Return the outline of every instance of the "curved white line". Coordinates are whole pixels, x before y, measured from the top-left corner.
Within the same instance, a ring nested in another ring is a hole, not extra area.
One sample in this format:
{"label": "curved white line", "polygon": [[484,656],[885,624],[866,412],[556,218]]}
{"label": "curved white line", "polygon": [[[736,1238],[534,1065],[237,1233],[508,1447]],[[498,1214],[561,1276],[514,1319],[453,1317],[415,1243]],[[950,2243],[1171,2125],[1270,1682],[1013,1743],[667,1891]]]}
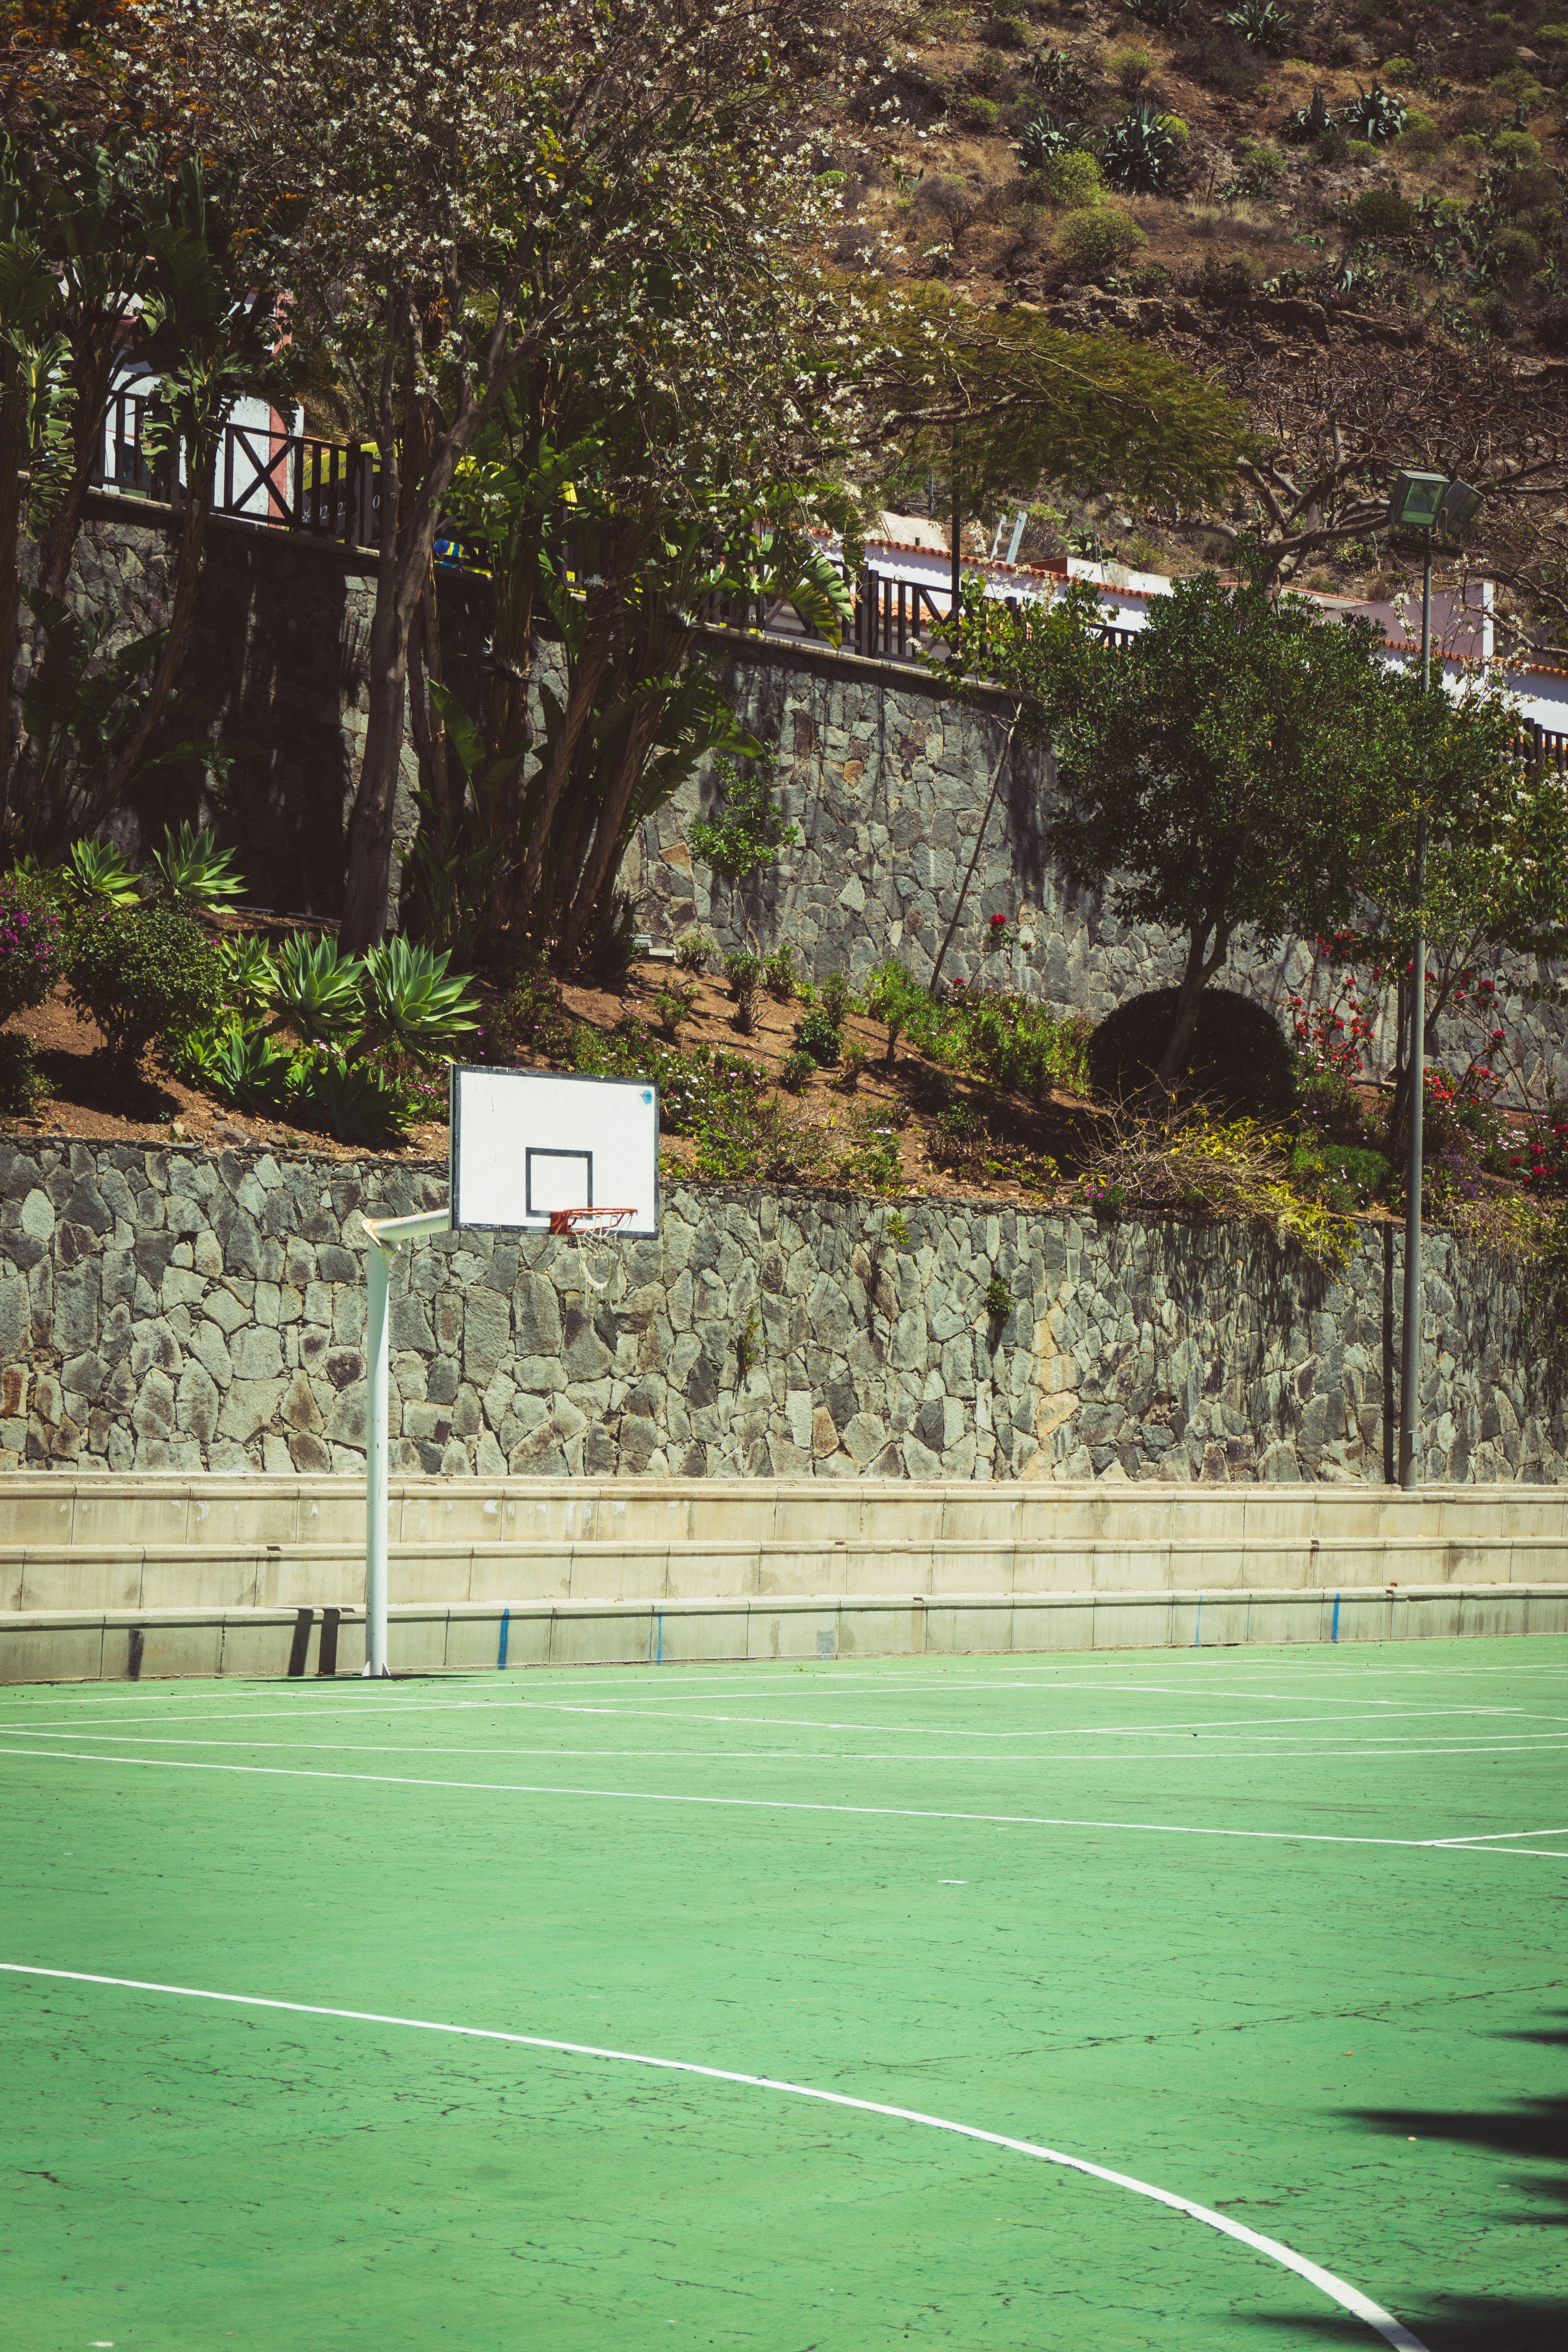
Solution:
{"label": "curved white line", "polygon": [[930,2114],[786,2081],[685,2061],[502,2031],[200,1989],[27,1964],[0,1963],[2,1972],[437,2032],[674,2072],[786,2095],[931,2128],[1044,2160],[1131,2191],[1215,2229],[1281,2264],[1365,2323],[1399,2352],[1427,2352],[1427,2347],[1402,2323],[1352,2285],[1281,2243],[1217,2212],[1157,2186],[1047,2147]]}

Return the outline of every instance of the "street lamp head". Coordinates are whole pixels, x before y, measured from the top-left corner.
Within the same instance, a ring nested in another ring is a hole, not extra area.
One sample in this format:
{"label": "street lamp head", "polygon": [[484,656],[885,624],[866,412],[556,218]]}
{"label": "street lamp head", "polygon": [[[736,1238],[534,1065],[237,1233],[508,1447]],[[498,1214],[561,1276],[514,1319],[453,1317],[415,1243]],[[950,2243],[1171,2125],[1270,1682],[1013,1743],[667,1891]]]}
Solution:
{"label": "street lamp head", "polygon": [[1427,530],[1436,527],[1449,486],[1443,475],[1405,469],[1399,474],[1391,493],[1387,519],[1389,527]]}
{"label": "street lamp head", "polygon": [[1463,529],[1476,515],[1483,501],[1481,493],[1458,478],[1449,482],[1441,501],[1440,522],[1445,532],[1456,532]]}

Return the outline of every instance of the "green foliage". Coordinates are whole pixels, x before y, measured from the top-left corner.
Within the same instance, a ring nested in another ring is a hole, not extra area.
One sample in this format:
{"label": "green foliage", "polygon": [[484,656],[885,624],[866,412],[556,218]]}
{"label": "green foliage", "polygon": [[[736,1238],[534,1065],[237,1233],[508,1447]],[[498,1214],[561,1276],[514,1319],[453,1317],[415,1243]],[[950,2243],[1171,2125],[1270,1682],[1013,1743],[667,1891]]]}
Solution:
{"label": "green foliage", "polygon": [[838,1062],[842,1045],[840,1025],[825,1005],[807,1012],[795,1027],[796,1050],[808,1054],[818,1066],[830,1067]]}
{"label": "green foliage", "polygon": [[898,1037],[911,1023],[922,1020],[932,1003],[930,995],[900,963],[890,961],[874,970],[866,992],[867,1009],[871,1017],[885,1024],[888,1031],[886,1063],[890,1067],[895,1064]]}
{"label": "green foliage", "polygon": [[352,1060],[322,1045],[295,1059],[293,1105],[298,1112],[321,1118],[340,1141],[379,1147],[403,1139],[414,1122],[415,1106],[405,1083],[372,1055]]}
{"label": "green foliage", "polygon": [[1133,98],[1155,70],[1156,60],[1151,52],[1133,44],[1111,52],[1106,61],[1106,69],[1125,97]]}
{"label": "green foliage", "polygon": [[1270,54],[1283,54],[1289,44],[1294,28],[1290,15],[1274,0],[1238,0],[1238,5],[1227,14],[1225,21],[1252,47]]}
{"label": "green foliage", "polygon": [[1349,218],[1355,230],[1363,236],[1401,238],[1414,235],[1419,219],[1414,204],[1391,188],[1373,188],[1360,194],[1349,208]]}
{"label": "green foliage", "polygon": [[1415,110],[1407,110],[1404,128],[1398,135],[1396,143],[1402,154],[1415,158],[1424,159],[1435,156],[1441,151],[1444,142],[1438,126],[1430,117]]}
{"label": "green foliage", "polygon": [[678,1041],[680,1028],[690,1013],[700,993],[696,982],[669,982],[660,987],[654,997],[654,1007],[665,1034],[672,1043]]}
{"label": "green foliage", "polygon": [[1144,233],[1128,215],[1108,206],[1069,215],[1058,227],[1052,242],[1064,262],[1093,278],[1118,268],[1146,242]]}
{"label": "green foliage", "polygon": [[850,988],[847,974],[841,970],[833,970],[828,972],[821,983],[819,994],[822,1003],[834,1024],[840,1026],[848,1011],[857,1010]]}
{"label": "green foliage", "polygon": [[713,942],[704,935],[693,933],[687,935],[677,943],[674,959],[680,969],[702,975],[716,953]]}
{"label": "green foliage", "polygon": [[1085,149],[1070,149],[1047,155],[1038,168],[1037,177],[1042,195],[1048,202],[1068,211],[1089,209],[1100,203],[1105,185],[1104,175],[1096,158]]}
{"label": "green foliage", "polygon": [[946,1010],[946,1034],[953,1059],[1004,1087],[1036,1096],[1047,1095],[1058,1084],[1083,1094],[1088,1091],[1088,1071],[1084,1055],[1089,1024],[1074,1015],[1060,1021],[1037,1003],[1020,995],[963,989]]}
{"label": "green foliage", "polygon": [[173,1050],[176,1074],[220,1100],[258,1112],[279,1113],[289,1108],[296,1088],[295,1057],[291,1049],[266,1033],[259,1024],[230,1017],[192,1030]]}
{"label": "green foliage", "polygon": [[773,800],[771,785],[774,757],[764,753],[742,774],[731,759],[721,757],[713,762],[719,789],[718,813],[713,819],[699,819],[689,828],[689,845],[692,854],[733,886],[744,882],[773,861],[782,848],[793,845],[799,838],[798,827],[787,822]]}
{"label": "green foliage", "polygon": [[107,1053],[115,1059],[132,1066],[154,1037],[169,1048],[187,1033],[212,1021],[223,1002],[224,973],[219,959],[195,921],[177,910],[153,904],[89,910],[74,929],[68,957],[68,992],[79,1018],[94,1020],[103,1034]]}
{"label": "green foliage", "polygon": [[762,979],[763,968],[761,960],[751,951],[734,951],[726,956],[724,970],[736,1006],[735,1025],[743,1032],[750,1032],[755,1025],[755,994]]}
{"label": "green foliage", "polygon": [[493,1063],[513,1059],[521,1051],[530,1050],[542,1059],[559,1062],[570,1058],[575,1025],[563,1001],[559,986],[541,964],[525,970],[492,1012],[489,1032],[483,1034],[485,1060]]}
{"label": "green foliage", "polygon": [[1354,1239],[1354,1224],[1316,1201],[1304,1199],[1292,1181],[1286,1138],[1251,1118],[1221,1120],[1205,1112],[1153,1121],[1128,1121],[1100,1148],[1088,1188],[1091,1204],[1102,1215],[1110,1200],[1158,1212],[1236,1219],[1269,1228],[1326,1270],[1338,1273],[1347,1265]]}
{"label": "green foliage", "polygon": [[212,912],[243,893],[244,878],[234,870],[234,852],[218,852],[214,833],[209,829],[195,830],[187,822],[182,822],[177,832],[166,827],[163,848],[154,854],[153,863],[160,894],[174,903]]}
{"label": "green foliage", "polygon": [[68,950],[67,929],[47,887],[28,875],[14,872],[0,879],[0,1020],[44,1003],[65,972]]}
{"label": "green foliage", "polygon": [[868,1055],[864,1047],[858,1044],[845,1045],[841,1057],[841,1069],[838,1084],[842,1091],[852,1094],[858,1090],[858,1083],[867,1065]]}
{"label": "green foliage", "polygon": [[1538,240],[1527,231],[1516,226],[1501,228],[1489,239],[1486,250],[1486,257],[1489,266],[1502,281],[1517,283],[1539,268],[1542,258],[1542,249]]}
{"label": "green foliage", "polygon": [[460,1036],[476,1029],[477,1003],[468,992],[470,983],[466,976],[447,976],[450,955],[395,936],[366,954],[360,986],[364,1028],[371,1039],[417,1062],[426,1062],[454,1045]]}
{"label": "green foliage", "polygon": [[140,878],[127,866],[115,845],[83,838],[70,845],[64,871],[65,885],[72,899],[89,907],[130,906],[141,902]]}
{"label": "green foliage", "polygon": [[1388,1182],[1393,1172],[1387,1158],[1373,1150],[1312,1139],[1300,1140],[1290,1152],[1289,1166],[1291,1183],[1307,1197],[1321,1201],[1334,1214],[1346,1215],[1368,1205]]}
{"label": "green foliage", "polygon": [[223,971],[224,1004],[247,1013],[265,1012],[272,1003],[278,985],[278,969],[265,942],[253,935],[230,933],[219,937],[215,947]]}
{"label": "green foliage", "polygon": [[314,941],[302,932],[290,938],[278,953],[276,1003],[279,1013],[307,1044],[344,1039],[359,1028],[363,1018],[361,991],[366,969],[361,959],[341,954],[336,938],[325,932]]}
{"label": "green foliage", "polygon": [[1022,131],[1017,149],[1018,161],[1025,173],[1042,172],[1057,159],[1087,150],[1089,133],[1079,121],[1047,114],[1032,119]]}
{"label": "green foliage", "polygon": [[1123,0],[1123,4],[1139,21],[1160,30],[1167,30],[1179,22],[1185,13],[1188,0]]}
{"label": "green foliage", "polygon": [[787,1055],[780,1067],[779,1083],[793,1093],[800,1093],[816,1074],[820,1065],[812,1053],[798,1047]]}
{"label": "green foliage", "polygon": [[1394,140],[1404,127],[1406,112],[1404,103],[1374,78],[1369,89],[1361,90],[1342,110],[1340,120],[1347,135],[1377,144]]}
{"label": "green foliage", "polygon": [[49,1094],[48,1084],[39,1066],[37,1050],[29,1039],[16,1032],[0,1033],[0,1115],[12,1118],[33,1117]]}
{"label": "green foliage", "polygon": [[999,1326],[1010,1316],[1016,1304],[1009,1284],[1001,1276],[994,1276],[987,1285],[984,1297],[986,1314],[992,1321]]}
{"label": "green foliage", "polygon": [[984,96],[969,95],[963,101],[959,110],[961,121],[965,129],[984,134],[997,130],[1000,120],[1000,109],[995,101]]}
{"label": "green foliage", "polygon": [[836,1172],[840,1181],[855,1189],[884,1195],[904,1191],[902,1162],[897,1130],[885,1109],[869,1107],[857,1114],[855,1139],[838,1160]]}
{"label": "green foliage", "polygon": [[794,947],[785,942],[768,955],[763,964],[763,979],[770,994],[782,1003],[789,1003],[795,1000],[799,984]]}
{"label": "green foliage", "polygon": [[1165,194],[1181,158],[1181,143],[1167,124],[1162,111],[1149,100],[1140,100],[1105,131],[1099,152],[1105,180],[1117,190],[1153,194]]}

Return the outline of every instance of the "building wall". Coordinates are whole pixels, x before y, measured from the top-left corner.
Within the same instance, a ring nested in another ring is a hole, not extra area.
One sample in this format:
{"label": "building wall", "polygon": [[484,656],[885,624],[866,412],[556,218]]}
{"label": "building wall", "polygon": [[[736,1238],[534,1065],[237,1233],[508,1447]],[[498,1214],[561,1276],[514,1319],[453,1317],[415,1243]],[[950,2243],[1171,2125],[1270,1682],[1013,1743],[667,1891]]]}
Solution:
{"label": "building wall", "polygon": [[[666,1193],[660,1237],[597,1252],[588,1288],[574,1244],[464,1232],[398,1255],[391,1307],[393,1466],[415,1474],[523,1475],[1384,1482],[1390,1478],[1403,1272],[1394,1228],[1365,1228],[1347,1274],[1331,1281],[1264,1232],[1163,1221],[1109,1226],[982,1202],[904,1203],[908,1244],[891,1238],[883,1202],[678,1183]],[[0,1466],[363,1475],[365,1445],[363,1213],[392,1213],[445,1203],[446,1171],[42,1142],[0,1145]],[[1568,1469],[1564,1410],[1540,1382],[1513,1276],[1438,1233],[1426,1257],[1421,1474],[1430,1482],[1561,1481]],[[1013,1304],[993,1315],[986,1291],[1000,1280]]]}

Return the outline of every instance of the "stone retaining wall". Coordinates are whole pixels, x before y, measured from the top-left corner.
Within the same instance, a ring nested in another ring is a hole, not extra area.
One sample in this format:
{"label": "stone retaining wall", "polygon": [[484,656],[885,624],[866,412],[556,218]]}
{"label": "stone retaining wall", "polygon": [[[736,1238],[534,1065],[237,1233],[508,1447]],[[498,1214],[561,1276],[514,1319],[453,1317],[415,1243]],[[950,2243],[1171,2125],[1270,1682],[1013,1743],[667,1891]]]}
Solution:
{"label": "stone retaining wall", "polygon": [[[1263,1234],[1165,1223],[1110,1227],[986,1203],[904,1203],[908,1245],[889,1237],[884,1204],[859,1199],[678,1184],[666,1194],[660,1239],[619,1245],[608,1290],[589,1288],[574,1244],[461,1233],[400,1255],[392,1297],[393,1466],[414,1474],[1384,1481],[1393,1471],[1388,1402],[1399,1357],[1400,1250],[1393,1228],[1368,1229],[1345,1278],[1330,1282]],[[365,1435],[363,1211],[395,1214],[445,1202],[445,1171],[165,1150],[0,1144],[0,1465],[363,1474]],[[1531,1373],[1515,1285],[1475,1254],[1435,1234],[1426,1258],[1422,1470],[1430,1481],[1562,1480],[1568,1429]],[[988,1313],[985,1293],[999,1279],[1013,1301],[1005,1315]]]}

